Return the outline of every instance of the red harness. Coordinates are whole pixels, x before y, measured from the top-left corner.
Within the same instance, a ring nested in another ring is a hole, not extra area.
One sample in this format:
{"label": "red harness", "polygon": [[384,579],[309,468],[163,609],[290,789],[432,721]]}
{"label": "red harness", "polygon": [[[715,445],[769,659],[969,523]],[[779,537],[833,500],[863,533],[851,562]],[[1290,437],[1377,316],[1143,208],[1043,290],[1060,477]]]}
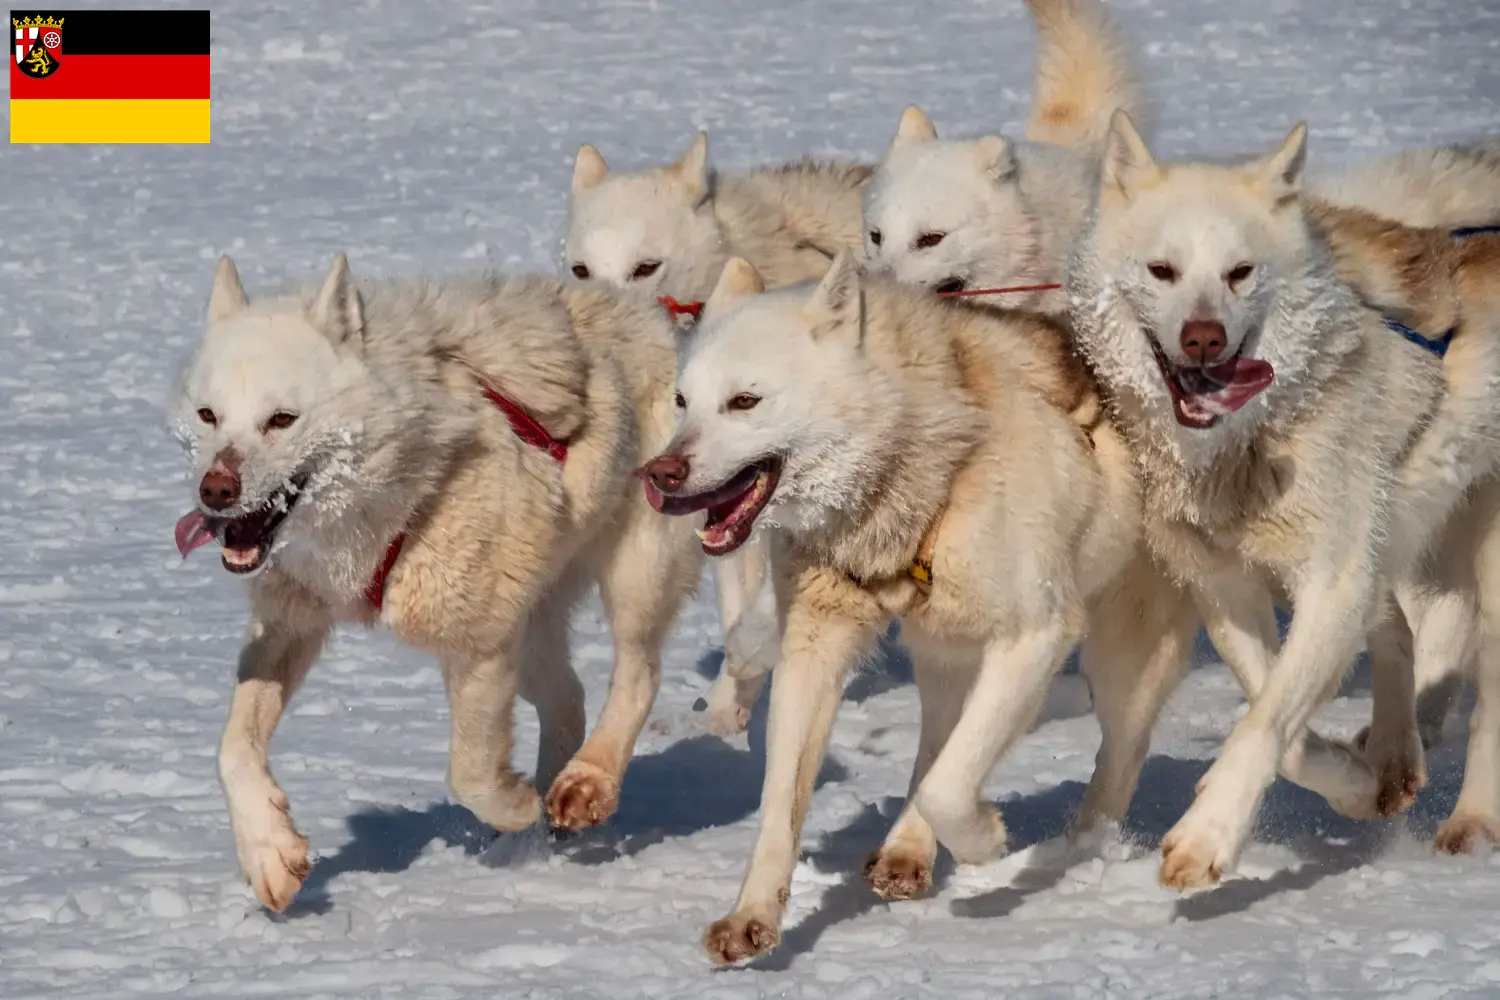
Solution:
{"label": "red harness", "polygon": [[[502,395],[492,386],[481,380],[479,384],[482,394],[506,416],[516,434],[523,442],[546,453],[560,464],[566,461],[568,450],[568,442],[555,439],[535,419],[516,403]],[[363,595],[367,602],[378,612],[382,607],[384,586],[389,575],[401,553],[406,536],[404,532],[396,535],[388,546],[381,563],[377,567]]]}
{"label": "red harness", "polygon": [[703,306],[703,302],[693,302],[683,303],[670,296],[662,296],[657,300],[668,312],[674,322],[684,315],[690,316],[695,320],[700,319]]}

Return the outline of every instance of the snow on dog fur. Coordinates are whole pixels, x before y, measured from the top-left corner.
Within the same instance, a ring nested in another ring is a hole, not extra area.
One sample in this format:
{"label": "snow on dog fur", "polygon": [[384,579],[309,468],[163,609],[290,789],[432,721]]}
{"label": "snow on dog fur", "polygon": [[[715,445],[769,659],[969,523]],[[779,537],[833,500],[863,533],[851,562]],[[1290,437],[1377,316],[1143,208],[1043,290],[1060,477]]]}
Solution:
{"label": "snow on dog fur", "polygon": [[[452,714],[449,783],[458,800],[498,830],[526,828],[542,813],[537,791],[510,766],[513,702],[518,695],[536,706],[542,730],[535,778],[553,822],[574,828],[604,819],[615,809],[621,776],[658,684],[660,647],[679,603],[695,582],[699,557],[687,526],[660,518],[639,501],[633,469],[671,433],[675,337],[659,309],[599,290],[566,289],[554,279],[480,276],[437,284],[383,280],[356,286],[341,255],[318,291],[250,302],[228,257],[216,271],[205,334],[171,406],[192,460],[197,507],[178,524],[183,554],[217,539],[225,568],[248,576],[251,613],[219,761],[241,868],[261,903],[277,911],[287,906],[309,871],[307,841],[293,825],[286,795],[271,774],[266,749],[278,720],[337,621],[386,625],[405,641],[439,656]],[[573,602],[596,581],[603,592],[615,640],[615,675],[599,724],[586,742],[583,692],[569,661],[567,627]]]}
{"label": "snow on dog fur", "polygon": [[[1486,426],[1490,413],[1444,414],[1444,368],[1435,356],[1393,331],[1340,280],[1329,245],[1306,216],[1300,192],[1307,130],[1299,125],[1280,148],[1265,157],[1230,166],[1158,164],[1125,115],[1119,115],[1106,154],[1097,208],[1068,269],[1075,337],[1111,398],[1114,413],[1132,442],[1145,485],[1146,534],[1158,558],[1191,590],[1217,647],[1256,697],[1199,787],[1196,803],[1163,841],[1162,881],[1179,889],[1211,883],[1232,868],[1250,832],[1259,799],[1279,764],[1302,753],[1302,728],[1323,698],[1329,695],[1368,634],[1377,684],[1371,763],[1378,775],[1376,811],[1403,809],[1425,777],[1412,709],[1410,662],[1394,654],[1393,621],[1383,615],[1389,588],[1404,602],[1428,541],[1443,531],[1463,493],[1449,488],[1449,473],[1481,482],[1488,472],[1456,455],[1451,443],[1466,436],[1447,421]],[[1270,600],[1284,594],[1296,613],[1279,653]],[[1325,795],[1337,801],[1341,782],[1354,794],[1363,780],[1333,759]]]}
{"label": "snow on dog fur", "polygon": [[1167,690],[1184,663],[1195,625],[1170,582],[1143,561],[1135,468],[1124,440],[1100,416],[1100,404],[1061,327],[1041,317],[969,309],[886,279],[865,277],[844,253],[820,283],[768,292],[747,261],[729,262],[686,354],[678,383],[681,421],[668,448],[646,466],[649,499],[668,515],[709,511],[702,543],[713,554],[731,553],[763,518],[780,522],[790,559],[780,592],[786,628],[772,692],[760,833],[733,913],[709,928],[705,946],[714,962],[736,962],[774,948],[788,900],[799,835],[847,673],[872,646],[891,616],[900,616],[913,659],[924,719],[908,805],[865,872],[877,892],[888,898],[907,898],[928,889],[939,840],[962,861],[982,862],[1004,851],[1005,825],[980,794],[984,778],[1005,749],[1026,730],[1052,676],[1088,624],[1099,642],[1084,655],[1106,740],[1085,808],[1119,820],[1147,745],[1133,691],[1141,683]]}
{"label": "snow on dog fur", "polygon": [[[596,147],[583,145],[575,158],[563,265],[565,276],[576,282],[601,282],[667,297],[685,305],[699,304],[713,287],[725,261],[734,255],[749,258],[773,286],[820,277],[839,248],[859,244],[860,226],[859,188],[870,168],[855,164],[807,159],[745,172],[719,173],[710,165],[707,134],[699,132],[684,156],[670,165],[629,172],[611,171]],[[730,558],[715,561],[714,570],[725,642],[725,664],[707,699],[703,725],[713,732],[741,732],[763,684],[778,630],[768,561],[774,557],[774,539],[762,534]]]}

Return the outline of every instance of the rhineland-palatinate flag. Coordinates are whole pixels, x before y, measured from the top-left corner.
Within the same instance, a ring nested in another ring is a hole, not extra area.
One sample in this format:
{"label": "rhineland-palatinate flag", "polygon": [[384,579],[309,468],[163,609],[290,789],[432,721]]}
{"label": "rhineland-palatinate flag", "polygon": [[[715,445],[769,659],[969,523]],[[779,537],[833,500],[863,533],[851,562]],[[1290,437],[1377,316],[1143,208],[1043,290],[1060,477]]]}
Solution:
{"label": "rhineland-palatinate flag", "polygon": [[210,95],[209,12],[205,10],[70,10],[58,11],[10,11],[14,50],[10,74],[10,143],[207,143],[210,138]]}

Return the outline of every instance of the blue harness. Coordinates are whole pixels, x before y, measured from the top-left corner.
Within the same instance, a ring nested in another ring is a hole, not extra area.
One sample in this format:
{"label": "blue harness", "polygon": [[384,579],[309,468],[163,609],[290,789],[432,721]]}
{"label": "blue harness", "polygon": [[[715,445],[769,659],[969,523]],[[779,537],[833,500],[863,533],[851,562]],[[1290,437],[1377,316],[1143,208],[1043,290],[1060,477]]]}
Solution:
{"label": "blue harness", "polygon": [[[1435,339],[1427,337],[1393,317],[1388,316],[1383,318],[1386,326],[1409,341],[1440,358],[1444,357],[1451,341],[1456,332],[1456,327],[1451,328]],[[1479,235],[1492,234],[1500,234],[1500,225],[1487,225],[1483,226],[1457,228],[1450,231],[1451,239],[1460,240]]]}

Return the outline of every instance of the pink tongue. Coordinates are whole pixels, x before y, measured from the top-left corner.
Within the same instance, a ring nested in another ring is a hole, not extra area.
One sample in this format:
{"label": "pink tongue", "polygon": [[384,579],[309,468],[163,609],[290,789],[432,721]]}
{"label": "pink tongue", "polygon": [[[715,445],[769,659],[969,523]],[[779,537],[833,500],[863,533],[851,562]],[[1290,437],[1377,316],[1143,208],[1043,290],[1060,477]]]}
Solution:
{"label": "pink tongue", "polygon": [[1222,388],[1194,397],[1203,409],[1223,414],[1231,413],[1239,409],[1271,384],[1274,377],[1273,366],[1264,360],[1240,358],[1226,364],[1207,369],[1205,373],[1214,381],[1222,384]]}
{"label": "pink tongue", "polygon": [[194,550],[213,541],[215,537],[207,526],[205,516],[196,510],[183,516],[177,523],[175,529],[175,540],[181,554],[185,557]]}

